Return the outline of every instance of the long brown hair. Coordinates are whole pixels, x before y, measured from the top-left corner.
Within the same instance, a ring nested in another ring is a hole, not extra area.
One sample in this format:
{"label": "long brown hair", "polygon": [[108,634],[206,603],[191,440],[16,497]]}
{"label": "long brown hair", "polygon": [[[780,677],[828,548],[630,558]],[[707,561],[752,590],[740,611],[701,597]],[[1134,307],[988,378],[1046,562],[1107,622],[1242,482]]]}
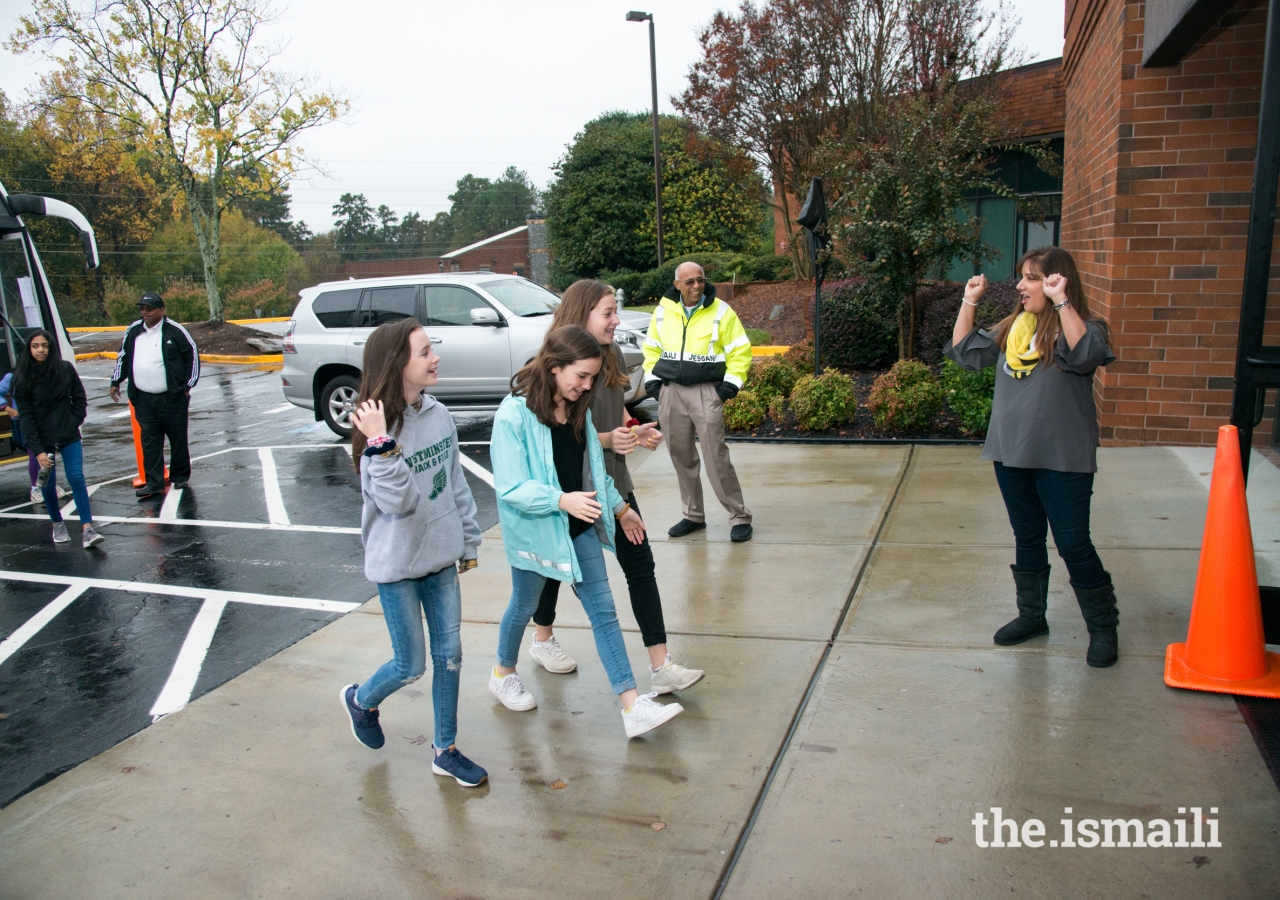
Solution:
{"label": "long brown hair", "polygon": [[[1086,322],[1099,319],[1096,315],[1090,312],[1077,267],[1070,253],[1058,247],[1051,246],[1030,250],[1022,255],[1015,268],[1015,272],[1030,280],[1042,280],[1050,275],[1059,274],[1067,279],[1066,300]],[[1035,345],[1046,365],[1052,365],[1054,351],[1061,333],[1060,315],[1050,304],[1047,309],[1038,316],[1035,337]],[[1020,304],[1018,309],[997,324],[993,340],[1005,351],[1007,338],[1014,322],[1022,311]],[[1031,272],[1024,270],[1027,265],[1031,266]]]}
{"label": "long brown hair", "polygon": [[[405,405],[404,372],[411,355],[410,337],[423,326],[413,318],[404,318],[379,326],[370,335],[365,345],[363,356],[363,369],[356,407],[368,400],[383,402],[388,434],[395,436],[403,424]],[[352,454],[355,467],[358,473],[362,456],[368,440],[359,428],[352,427]]]}
{"label": "long brown hair", "polygon": [[[536,357],[512,377],[511,386],[513,395],[524,397],[528,408],[548,428],[558,427],[555,415],[556,383],[552,368],[562,368],[585,359],[602,359],[605,355],[598,341],[580,325],[569,325],[548,331]],[[574,402],[565,401],[566,421],[573,425],[575,436],[581,442],[592,391],[586,391]],[[593,383],[593,388],[599,381],[598,377]]]}
{"label": "long brown hair", "polygon": [[[600,302],[606,297],[615,295],[615,288],[595,279],[580,279],[567,289],[555,311],[551,329],[577,324],[585,329],[590,316]],[[604,385],[613,390],[621,390],[629,385],[629,380],[619,361],[619,354],[615,352],[602,352],[602,368],[599,379]]]}

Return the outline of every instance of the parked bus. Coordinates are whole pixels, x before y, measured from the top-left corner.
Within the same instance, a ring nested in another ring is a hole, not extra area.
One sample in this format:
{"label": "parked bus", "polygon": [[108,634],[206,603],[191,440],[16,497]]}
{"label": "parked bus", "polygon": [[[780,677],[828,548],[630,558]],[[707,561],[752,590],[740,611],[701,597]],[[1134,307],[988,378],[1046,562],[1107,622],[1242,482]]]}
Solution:
{"label": "parked bus", "polygon": [[[44,328],[56,336],[63,359],[74,361],[75,355],[38,253],[24,219],[31,216],[50,216],[68,220],[79,232],[86,259],[86,268],[92,270],[99,266],[99,255],[92,227],[80,211],[63,201],[31,194],[9,194],[0,183],[0,328],[4,337],[4,346],[0,353],[0,378],[12,371],[27,336],[35,329]],[[0,416],[0,456],[9,456],[13,451],[8,416]]]}

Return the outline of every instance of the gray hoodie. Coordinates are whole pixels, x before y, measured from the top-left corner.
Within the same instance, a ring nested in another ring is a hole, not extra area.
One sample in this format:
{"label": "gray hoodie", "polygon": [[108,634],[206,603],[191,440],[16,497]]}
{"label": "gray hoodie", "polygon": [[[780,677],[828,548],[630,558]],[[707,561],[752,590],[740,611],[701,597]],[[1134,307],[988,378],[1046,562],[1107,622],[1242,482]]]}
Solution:
{"label": "gray hoodie", "polygon": [[421,411],[407,406],[397,441],[403,455],[365,457],[361,462],[362,528],[366,577],[377,584],[424,577],[462,559],[476,558],[482,535],[476,519],[477,509],[460,462],[456,428],[448,410],[424,392]]}

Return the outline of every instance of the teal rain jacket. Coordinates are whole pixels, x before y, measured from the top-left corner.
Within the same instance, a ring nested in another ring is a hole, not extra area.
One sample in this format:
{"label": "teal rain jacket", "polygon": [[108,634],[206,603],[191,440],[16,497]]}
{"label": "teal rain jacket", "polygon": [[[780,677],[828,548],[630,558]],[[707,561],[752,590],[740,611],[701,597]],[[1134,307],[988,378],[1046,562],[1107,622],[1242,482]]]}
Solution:
{"label": "teal rain jacket", "polygon": [[[554,463],[550,430],[527,407],[523,397],[509,396],[501,403],[494,420],[490,449],[499,517],[507,560],[512,567],[529,570],[560,581],[576,582],[582,579],[569,535],[568,514],[558,508],[562,492]],[[595,523],[595,531],[602,545],[613,552],[614,515],[626,505],[605,468],[602,448],[588,410],[584,431],[587,439],[583,490],[598,490],[597,497],[605,512]]]}

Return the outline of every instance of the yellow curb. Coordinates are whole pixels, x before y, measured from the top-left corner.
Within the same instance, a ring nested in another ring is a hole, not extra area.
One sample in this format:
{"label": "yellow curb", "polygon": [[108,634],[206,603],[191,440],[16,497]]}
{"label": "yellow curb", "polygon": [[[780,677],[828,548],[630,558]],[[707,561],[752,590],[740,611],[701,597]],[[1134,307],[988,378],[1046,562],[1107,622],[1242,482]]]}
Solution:
{"label": "yellow curb", "polygon": [[291,316],[273,317],[247,319],[227,320],[228,323],[246,326],[251,326],[255,324],[288,322],[292,320]]}
{"label": "yellow curb", "polygon": [[86,333],[109,332],[124,332],[128,326],[100,326],[98,327],[68,327],[64,330],[71,333]]}
{"label": "yellow curb", "polygon": [[244,355],[199,354],[201,362],[213,363],[258,364],[283,363],[283,354],[255,355]]}
{"label": "yellow curb", "polygon": [[753,356],[777,356],[785,354],[790,348],[789,346],[779,346],[752,346],[752,352]]}
{"label": "yellow curb", "polygon": [[[87,327],[79,326],[75,327],[67,327],[66,331],[70,333],[124,332],[128,326],[109,326]],[[227,320],[228,323],[244,326],[251,326],[255,324],[287,322],[293,317],[270,317],[266,318]]]}
{"label": "yellow curb", "polygon": [[114,352],[93,352],[76,354],[75,359],[79,361],[94,359],[116,359],[118,354]]}

